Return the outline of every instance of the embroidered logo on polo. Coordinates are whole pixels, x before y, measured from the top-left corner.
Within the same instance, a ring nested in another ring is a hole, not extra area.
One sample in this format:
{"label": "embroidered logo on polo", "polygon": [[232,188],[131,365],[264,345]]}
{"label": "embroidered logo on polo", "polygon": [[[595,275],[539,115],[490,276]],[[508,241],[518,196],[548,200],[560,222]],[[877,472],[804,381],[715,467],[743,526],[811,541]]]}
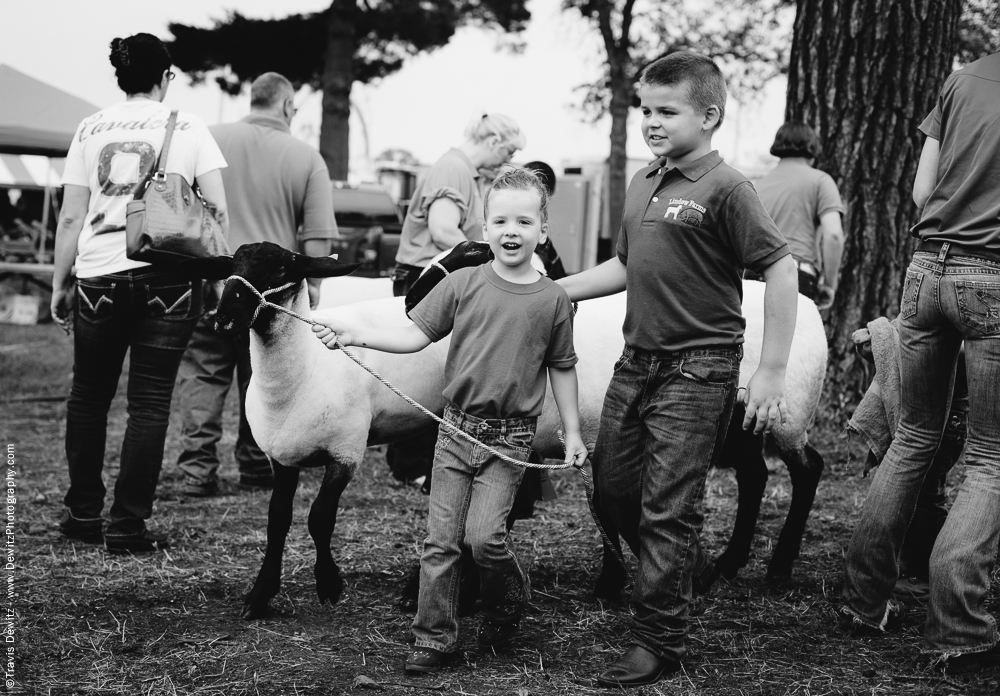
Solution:
{"label": "embroidered logo on polo", "polygon": [[706,208],[698,204],[692,200],[680,198],[671,198],[668,202],[668,206],[664,214],[663,219],[675,219],[685,224],[696,227],[701,227]]}

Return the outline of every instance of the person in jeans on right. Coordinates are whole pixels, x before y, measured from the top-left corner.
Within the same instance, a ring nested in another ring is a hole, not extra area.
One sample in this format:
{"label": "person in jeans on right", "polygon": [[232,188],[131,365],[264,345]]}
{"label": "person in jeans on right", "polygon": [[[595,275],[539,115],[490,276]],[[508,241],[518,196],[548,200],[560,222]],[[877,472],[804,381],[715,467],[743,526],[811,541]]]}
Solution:
{"label": "person in jeans on right", "polygon": [[936,106],[920,127],[926,138],[914,184],[914,200],[923,210],[913,232],[920,240],[906,274],[900,309],[900,419],[895,438],[874,478],[846,555],[840,624],[856,633],[877,633],[892,627],[901,609],[889,599],[899,571],[900,550],[924,480],[945,431],[960,348],[964,339],[969,398],[964,480],[932,550],[929,563],[930,591],[924,650],[950,673],[968,673],[1000,665],[1000,647],[995,619],[985,608],[1000,537],[1000,245],[1000,54],[992,54],[949,76]]}

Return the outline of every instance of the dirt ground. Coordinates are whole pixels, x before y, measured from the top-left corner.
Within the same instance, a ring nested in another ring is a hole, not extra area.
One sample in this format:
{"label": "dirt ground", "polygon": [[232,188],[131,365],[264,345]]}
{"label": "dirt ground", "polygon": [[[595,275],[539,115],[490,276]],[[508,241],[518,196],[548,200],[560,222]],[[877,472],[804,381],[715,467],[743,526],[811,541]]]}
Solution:
{"label": "dirt ground", "polygon": [[[176,411],[171,424],[152,528],[171,532],[172,549],[138,557],[109,555],[100,547],[63,540],[55,531],[67,482],[63,450],[65,411],[72,361],[71,342],[52,324],[33,327],[0,327],[0,430],[17,482],[12,544],[8,548],[4,627],[8,692],[37,694],[460,694],[564,695],[602,693],[593,678],[628,645],[628,611],[626,605],[601,606],[590,593],[599,568],[599,536],[588,514],[581,476],[572,470],[554,475],[559,499],[539,505],[534,518],[514,527],[517,549],[530,572],[534,595],[514,648],[499,652],[480,648],[474,640],[478,617],[462,619],[461,660],[436,675],[411,679],[402,670],[411,617],[394,606],[403,579],[416,562],[425,526],[427,497],[392,480],[380,449],[374,448],[344,495],[334,536],[334,552],[347,586],[337,606],[317,604],[312,575],[313,551],[304,520],[319,483],[319,472],[304,472],[285,556],[282,588],[269,618],[249,622],[239,618],[243,597],[256,574],[264,549],[268,493],[239,490],[231,455],[235,434],[235,399],[230,399],[222,448],[222,495],[206,500],[184,497],[176,464],[179,431]],[[856,639],[837,630],[834,614],[841,581],[842,554],[869,484],[859,476],[864,457],[860,446],[841,437],[842,421],[822,417],[812,436],[827,465],[792,582],[775,586],[764,583],[764,571],[788,504],[791,485],[783,468],[770,477],[750,564],[732,584],[723,582],[696,603],[685,669],[655,686],[631,691],[638,695],[996,694],[1000,689],[997,672],[968,679],[944,678],[921,656],[923,608],[913,603],[900,631],[880,638]],[[725,546],[735,513],[735,479],[730,471],[716,471],[708,479],[705,543],[717,555]],[[106,482],[113,482],[125,419],[124,380],[110,416]],[[1000,613],[995,589],[991,608]]]}

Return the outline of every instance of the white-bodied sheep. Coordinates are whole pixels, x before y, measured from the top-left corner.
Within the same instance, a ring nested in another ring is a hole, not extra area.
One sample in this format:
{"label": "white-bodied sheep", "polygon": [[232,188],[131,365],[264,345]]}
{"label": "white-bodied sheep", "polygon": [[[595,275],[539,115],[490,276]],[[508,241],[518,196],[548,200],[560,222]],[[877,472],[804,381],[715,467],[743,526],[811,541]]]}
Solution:
{"label": "white-bodied sheep", "polygon": [[[307,520],[316,547],[315,583],[320,601],[337,601],[343,586],[330,546],[340,496],[361,462],[367,446],[396,440],[423,429],[430,421],[338,351],[328,351],[304,322],[270,308],[261,309],[258,295],[236,278],[227,282],[216,319],[221,331],[251,330],[252,377],[247,394],[247,417],[258,443],[272,461],[276,480],[269,507],[266,553],[254,585],[244,600],[244,617],[260,617],[279,590],[283,547],[290,524],[299,468],[326,467],[326,473]],[[274,303],[309,318],[310,314],[304,278],[342,276],[356,268],[332,259],[300,256],[268,242],[242,246],[233,256],[187,262],[188,273],[218,279],[239,276]],[[806,436],[818,398],[827,351],[816,307],[802,298],[786,388],[791,418],[768,440],[786,463],[818,481],[822,466],[809,460]],[[582,303],[575,321],[582,431],[589,446],[595,441],[603,396],[623,345],[620,329],[624,312],[624,296],[620,295]],[[416,354],[392,354],[356,348],[350,350],[410,396],[438,414],[443,408],[443,368],[448,346],[447,338]],[[395,326],[406,322],[403,298],[389,298],[325,310],[321,313]],[[760,343],[763,306],[763,284],[746,283],[744,313],[748,320],[747,345],[743,366],[747,378],[755,366]],[[549,393],[539,422],[534,447],[547,456],[561,456],[558,413]],[[786,549],[788,571],[798,551],[798,539],[786,540],[784,532],[774,555]],[[798,531],[799,539],[809,510],[806,505]]]}

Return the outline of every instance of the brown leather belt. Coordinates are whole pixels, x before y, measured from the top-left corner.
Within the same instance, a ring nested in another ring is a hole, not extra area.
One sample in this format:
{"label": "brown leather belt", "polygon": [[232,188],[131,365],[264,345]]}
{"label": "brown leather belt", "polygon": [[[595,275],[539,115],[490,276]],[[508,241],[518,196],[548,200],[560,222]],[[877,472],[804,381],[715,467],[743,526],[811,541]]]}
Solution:
{"label": "brown leather belt", "polygon": [[928,241],[921,241],[914,251],[934,253],[939,253],[942,247],[945,243],[949,243],[948,256],[963,256],[972,257],[989,261],[996,263],[1000,263],[1000,252],[977,247],[971,247],[949,242],[932,240]]}

